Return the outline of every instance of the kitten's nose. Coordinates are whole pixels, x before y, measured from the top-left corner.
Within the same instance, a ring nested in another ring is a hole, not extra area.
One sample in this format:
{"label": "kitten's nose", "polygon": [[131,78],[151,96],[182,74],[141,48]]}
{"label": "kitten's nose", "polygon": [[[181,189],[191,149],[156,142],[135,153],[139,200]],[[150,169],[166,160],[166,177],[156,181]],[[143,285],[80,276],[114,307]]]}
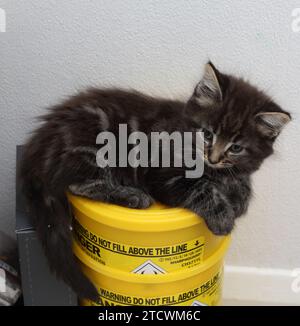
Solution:
{"label": "kitten's nose", "polygon": [[215,157],[211,156],[208,158],[209,163],[213,164],[217,164],[220,160],[219,161],[219,157]]}
{"label": "kitten's nose", "polygon": [[208,159],[211,164],[215,164],[219,163],[223,156],[223,150],[224,146],[222,141],[217,141],[216,143],[211,150],[208,156]]}

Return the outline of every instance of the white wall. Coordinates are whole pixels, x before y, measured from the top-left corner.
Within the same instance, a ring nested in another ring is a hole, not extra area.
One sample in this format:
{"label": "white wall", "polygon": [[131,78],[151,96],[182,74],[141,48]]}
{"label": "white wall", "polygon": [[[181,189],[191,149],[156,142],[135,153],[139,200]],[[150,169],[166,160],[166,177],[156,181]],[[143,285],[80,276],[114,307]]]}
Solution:
{"label": "white wall", "polygon": [[28,0],[24,1],[0,0],[0,7],[7,11],[7,32],[0,34],[0,105],[1,115],[0,142],[1,146],[0,185],[0,228],[12,234],[14,227],[14,201],[15,145],[23,142],[26,135],[33,127],[33,117],[43,112],[43,108],[84,86],[94,84],[133,87],[153,94],[177,97],[190,95],[193,86],[200,76],[203,64],[209,57],[223,70],[243,75],[264,88],[286,109],[293,113],[294,122],[288,126],[277,145],[277,152],[254,177],[255,196],[247,217],[240,220],[234,234],[233,242],[228,258],[230,264],[262,267],[276,267],[292,269],[300,266],[300,159],[299,96],[300,74],[300,33],[293,32],[291,26],[293,9],[300,6],[299,1],[205,1],[179,0],[175,1],[107,0]]}

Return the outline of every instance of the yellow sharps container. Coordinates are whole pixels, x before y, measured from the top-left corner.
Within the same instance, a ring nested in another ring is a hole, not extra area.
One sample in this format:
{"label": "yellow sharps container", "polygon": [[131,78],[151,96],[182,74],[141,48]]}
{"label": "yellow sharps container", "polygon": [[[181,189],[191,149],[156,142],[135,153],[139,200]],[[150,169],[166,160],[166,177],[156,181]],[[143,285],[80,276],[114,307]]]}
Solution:
{"label": "yellow sharps container", "polygon": [[99,302],[82,301],[82,305],[112,305],[127,306],[135,305],[148,306],[179,306],[216,305],[220,304],[221,298],[223,271],[223,259],[228,247],[230,238],[213,235],[206,226],[204,220],[188,210],[177,208],[170,208],[157,204],[143,210],[126,208],[110,204],[102,203],[71,195],[68,196],[73,209],[74,221],[74,252],[81,263],[83,270],[99,290]]}

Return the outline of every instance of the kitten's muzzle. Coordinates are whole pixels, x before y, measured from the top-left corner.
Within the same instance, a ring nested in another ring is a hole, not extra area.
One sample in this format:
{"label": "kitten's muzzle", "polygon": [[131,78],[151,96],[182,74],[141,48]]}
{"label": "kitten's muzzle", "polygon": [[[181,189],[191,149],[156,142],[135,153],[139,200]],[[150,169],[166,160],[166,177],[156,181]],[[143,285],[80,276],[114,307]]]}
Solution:
{"label": "kitten's muzzle", "polygon": [[212,160],[211,155],[209,158],[207,154],[206,153],[204,157],[205,159],[205,163],[210,167],[216,169],[228,168],[233,166],[233,164],[228,162],[225,162],[227,161],[222,159],[220,160]]}

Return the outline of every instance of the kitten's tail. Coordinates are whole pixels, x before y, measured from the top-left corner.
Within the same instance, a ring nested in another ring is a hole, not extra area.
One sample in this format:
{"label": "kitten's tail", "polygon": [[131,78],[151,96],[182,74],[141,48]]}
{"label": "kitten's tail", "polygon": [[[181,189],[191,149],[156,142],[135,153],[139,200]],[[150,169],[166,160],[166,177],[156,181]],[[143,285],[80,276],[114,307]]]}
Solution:
{"label": "kitten's tail", "polygon": [[37,234],[41,242],[51,270],[59,278],[66,282],[77,294],[81,298],[86,298],[97,302],[98,296],[98,292],[94,286],[81,270],[72,250],[72,228],[71,226],[72,220],[67,199],[65,193],[57,194],[57,192],[54,194],[44,189],[43,184],[39,181],[22,174],[22,170],[21,175],[23,186],[23,191],[26,197],[30,212],[33,217]]}

